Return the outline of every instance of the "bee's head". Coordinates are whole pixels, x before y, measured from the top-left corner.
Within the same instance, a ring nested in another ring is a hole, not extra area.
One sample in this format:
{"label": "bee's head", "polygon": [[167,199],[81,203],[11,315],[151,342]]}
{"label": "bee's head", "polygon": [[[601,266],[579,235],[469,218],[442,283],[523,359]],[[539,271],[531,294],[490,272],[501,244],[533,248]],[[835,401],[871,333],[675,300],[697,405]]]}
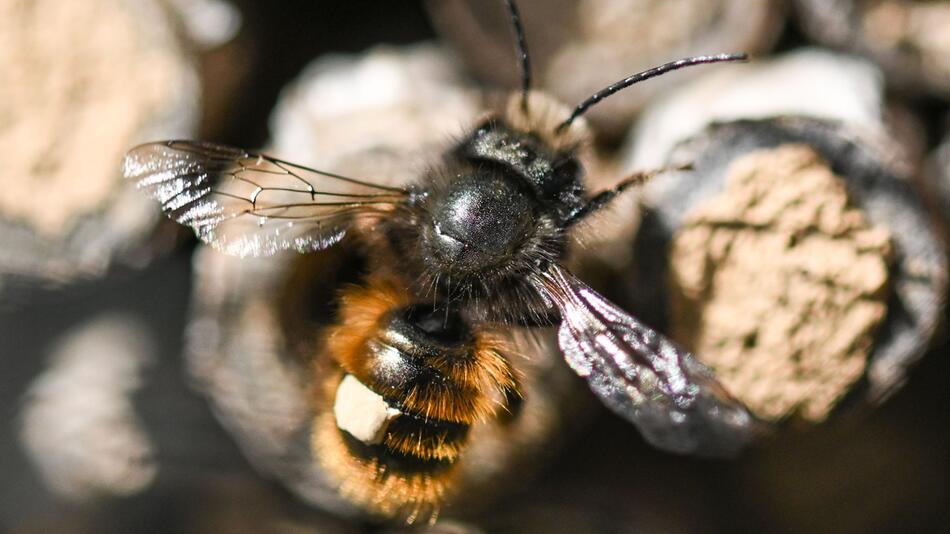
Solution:
{"label": "bee's head", "polygon": [[551,259],[562,247],[565,214],[575,211],[583,201],[583,189],[580,182],[581,168],[572,151],[558,149],[532,133],[513,128],[504,118],[494,117],[483,122],[446,155],[445,167],[433,177],[426,202],[426,216],[420,227],[421,245],[428,264],[434,271],[449,274],[453,280],[464,282],[473,278],[483,282],[525,272],[542,258]]}

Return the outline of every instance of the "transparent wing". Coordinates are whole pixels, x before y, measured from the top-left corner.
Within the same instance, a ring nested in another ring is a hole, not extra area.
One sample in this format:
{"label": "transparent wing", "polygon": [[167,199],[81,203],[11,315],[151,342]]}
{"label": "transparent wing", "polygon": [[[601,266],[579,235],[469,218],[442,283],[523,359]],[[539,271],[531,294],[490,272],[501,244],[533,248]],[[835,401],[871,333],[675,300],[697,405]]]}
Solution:
{"label": "transparent wing", "polygon": [[282,160],[232,147],[196,141],[166,141],[141,145],[128,152],[123,163],[123,174],[160,203],[170,218],[193,229],[201,240],[226,253],[239,256],[268,256],[283,250],[307,252],[328,248],[340,240],[354,221],[362,217],[380,217],[408,199],[409,192],[403,189],[378,185],[293,164]]}
{"label": "transparent wing", "polygon": [[574,371],[587,380],[591,389],[610,409],[635,424],[648,442],[660,448],[675,452],[727,456],[735,454],[761,430],[760,424],[741,403],[732,398],[714,378],[711,371],[687,352],[611,303],[562,267],[554,266],[542,276],[541,284],[562,315],[558,333],[559,344],[565,358]]}

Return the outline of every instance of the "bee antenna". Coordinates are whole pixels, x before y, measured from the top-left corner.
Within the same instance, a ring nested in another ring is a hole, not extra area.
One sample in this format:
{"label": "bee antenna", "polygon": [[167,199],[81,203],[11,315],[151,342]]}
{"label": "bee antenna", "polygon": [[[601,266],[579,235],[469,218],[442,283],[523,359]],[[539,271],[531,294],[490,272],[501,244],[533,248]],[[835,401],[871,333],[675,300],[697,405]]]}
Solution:
{"label": "bee antenna", "polygon": [[504,0],[509,13],[509,17],[516,39],[516,52],[520,62],[521,74],[522,107],[526,114],[528,110],[528,94],[530,90],[532,82],[530,59],[527,46],[524,29],[519,12],[514,0]]}
{"label": "bee antenna", "polygon": [[582,115],[590,108],[602,100],[632,85],[663,74],[686,67],[698,65],[723,62],[744,61],[748,60],[748,55],[744,53],[724,54],[690,57],[671,62],[639,72],[614,83],[590,96],[578,105],[567,119],[557,126],[554,133],[560,133],[566,128],[578,117]]}

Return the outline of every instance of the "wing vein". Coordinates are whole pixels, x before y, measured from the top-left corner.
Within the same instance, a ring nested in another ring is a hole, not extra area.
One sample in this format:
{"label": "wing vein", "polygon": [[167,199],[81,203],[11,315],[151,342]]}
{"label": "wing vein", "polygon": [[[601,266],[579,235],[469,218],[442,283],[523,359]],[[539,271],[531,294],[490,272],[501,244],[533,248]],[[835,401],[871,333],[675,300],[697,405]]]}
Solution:
{"label": "wing vein", "polygon": [[286,249],[304,252],[325,249],[339,242],[347,232],[354,228],[354,222],[369,217],[382,217],[411,200],[411,190],[377,184],[294,164],[287,161],[226,146],[193,141],[167,141],[142,145],[130,150],[123,163],[123,174],[160,203],[169,217],[193,229],[201,240],[227,253],[243,256],[267,256]]}

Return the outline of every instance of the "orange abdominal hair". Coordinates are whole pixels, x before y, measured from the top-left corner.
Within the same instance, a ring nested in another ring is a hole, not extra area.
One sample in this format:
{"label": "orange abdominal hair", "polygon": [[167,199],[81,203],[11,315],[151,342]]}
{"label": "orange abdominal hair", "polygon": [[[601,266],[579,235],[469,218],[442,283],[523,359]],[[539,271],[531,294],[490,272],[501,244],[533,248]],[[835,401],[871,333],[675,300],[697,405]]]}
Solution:
{"label": "orange abdominal hair", "polygon": [[344,292],[341,299],[340,320],[330,331],[327,338],[327,351],[341,368],[384,397],[398,398],[405,410],[421,417],[467,424],[492,418],[498,407],[497,400],[516,388],[516,381],[504,354],[505,342],[497,335],[485,331],[474,332],[471,347],[428,358],[423,363],[447,379],[443,381],[429,381],[401,390],[380,382],[375,377],[366,353],[368,344],[377,339],[390,311],[404,308],[410,304],[408,292],[398,289],[392,282],[377,278],[371,278],[367,287],[354,287]]}
{"label": "orange abdominal hair", "polygon": [[472,332],[467,341],[428,352],[423,356],[399,354],[424,370],[422,379],[396,384],[381,376],[372,349],[386,343],[386,330],[393,313],[400,313],[411,304],[410,295],[392,281],[379,277],[371,277],[365,286],[352,287],[343,292],[338,322],[327,331],[324,353],[330,358],[319,369],[321,406],[332,406],[343,377],[350,375],[399,411],[399,415],[389,422],[379,443],[363,443],[342,429],[332,410],[322,408],[314,422],[313,447],[315,456],[336,481],[343,495],[374,513],[387,516],[403,516],[411,522],[425,516],[433,521],[453,485],[457,462],[463,456],[471,425],[497,421],[498,409],[506,407],[506,399],[519,395],[516,377],[504,355],[506,346],[500,336],[480,329]]}

